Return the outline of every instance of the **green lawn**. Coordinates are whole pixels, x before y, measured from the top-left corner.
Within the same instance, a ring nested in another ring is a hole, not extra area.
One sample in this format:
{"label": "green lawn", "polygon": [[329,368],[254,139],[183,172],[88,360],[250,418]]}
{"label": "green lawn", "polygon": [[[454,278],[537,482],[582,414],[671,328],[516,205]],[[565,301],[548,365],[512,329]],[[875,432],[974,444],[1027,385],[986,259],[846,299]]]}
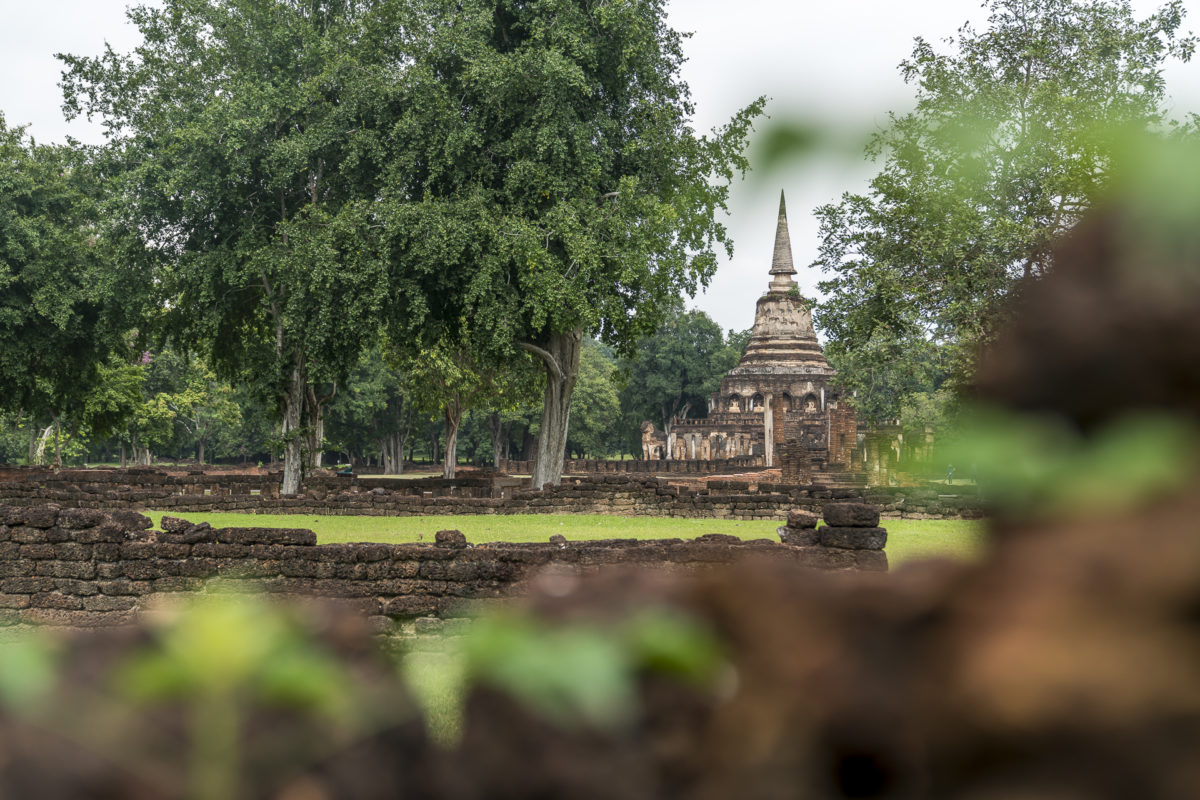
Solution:
{"label": "green lawn", "polygon": [[[544,542],[557,533],[571,540],[614,538],[691,538],[710,533],[734,534],[744,539],[776,538],[775,530],[781,522],[553,514],[399,517],[286,515],[231,513],[167,513],[197,522],[206,521],[215,527],[261,527],[304,528],[313,530],[321,543],[368,541],[394,543],[432,541],[435,531],[446,529],[460,529],[470,541]],[[889,530],[887,550],[891,564],[925,556],[975,557],[982,552],[984,533],[983,523],[963,520],[884,520],[881,524]],[[148,511],[157,524],[163,511]]]}

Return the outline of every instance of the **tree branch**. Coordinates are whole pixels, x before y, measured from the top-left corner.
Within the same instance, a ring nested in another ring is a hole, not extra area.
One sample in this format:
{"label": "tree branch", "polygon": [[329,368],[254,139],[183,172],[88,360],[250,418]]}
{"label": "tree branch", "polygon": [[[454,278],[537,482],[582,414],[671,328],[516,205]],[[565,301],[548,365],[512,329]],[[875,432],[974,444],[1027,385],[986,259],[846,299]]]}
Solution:
{"label": "tree branch", "polygon": [[547,351],[531,343],[525,342],[519,342],[519,347],[540,357],[558,380],[565,380],[565,373],[554,356]]}

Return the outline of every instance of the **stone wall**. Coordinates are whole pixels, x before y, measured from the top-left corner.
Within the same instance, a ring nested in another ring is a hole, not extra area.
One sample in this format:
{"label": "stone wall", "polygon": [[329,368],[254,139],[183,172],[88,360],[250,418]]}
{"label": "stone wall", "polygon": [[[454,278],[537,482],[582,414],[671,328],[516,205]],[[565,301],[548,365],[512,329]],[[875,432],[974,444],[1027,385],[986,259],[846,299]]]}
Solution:
{"label": "stone wall", "polygon": [[[632,459],[628,460],[590,459],[568,459],[564,461],[564,475],[698,475],[735,474],[760,469],[765,466],[764,457],[759,456],[742,456],[717,460]],[[500,468],[505,473],[526,475],[532,473],[534,461],[503,460]]]}
{"label": "stone wall", "polygon": [[[52,503],[65,507],[109,509],[157,509],[181,512],[241,512],[383,516],[556,513],[639,515],[644,516],[754,520],[780,519],[795,507],[818,512],[827,500],[861,499],[881,506],[887,518],[980,518],[985,508],[968,487],[954,494],[914,488],[842,488],[718,479],[700,483],[673,483],[660,477],[601,476],[565,479],[561,485],[544,491],[518,490],[498,479],[500,490],[451,481],[315,479],[306,483],[304,494],[293,497],[239,491],[247,484],[212,482],[201,484],[147,482],[151,476],[136,477],[138,484],[92,483],[79,478],[84,471],[65,471],[44,484],[34,480],[0,482],[0,503],[16,506]],[[120,476],[116,470],[104,474]]]}
{"label": "stone wall", "polygon": [[569,542],[557,537],[545,544],[488,543],[470,546],[459,531],[439,531],[433,544],[318,544],[312,531],[296,529],[240,528],[217,529],[164,517],[162,531],[151,530],[151,519],[130,511],[107,512],[46,506],[0,507],[0,608],[6,621],[89,627],[125,623],[157,595],[211,590],[215,586],[228,591],[263,591],[271,594],[333,598],[352,604],[384,633],[399,620],[428,616],[457,616],[477,606],[523,593],[533,572],[553,567],[557,574],[579,575],[610,565],[637,565],[690,570],[736,561],[752,555],[824,570],[887,570],[886,554],[879,550],[818,546],[796,547],[765,540],[745,542],[733,536],[709,535],[693,540],[613,540]]}
{"label": "stone wall", "polygon": [[[66,469],[57,471],[43,467],[0,467],[0,502],[11,498],[40,497],[59,500],[71,495],[95,495],[110,499],[132,496],[150,499],[178,496],[258,497],[267,498],[278,497],[283,473],[277,472],[233,474],[221,471],[199,470],[176,471],[153,468],[102,469]],[[356,493],[380,489],[392,494],[420,497],[506,497],[527,484],[527,480],[483,474],[470,474],[454,479],[437,477],[415,478],[366,478],[324,475],[307,477],[304,482],[305,490],[311,494],[347,492]]]}

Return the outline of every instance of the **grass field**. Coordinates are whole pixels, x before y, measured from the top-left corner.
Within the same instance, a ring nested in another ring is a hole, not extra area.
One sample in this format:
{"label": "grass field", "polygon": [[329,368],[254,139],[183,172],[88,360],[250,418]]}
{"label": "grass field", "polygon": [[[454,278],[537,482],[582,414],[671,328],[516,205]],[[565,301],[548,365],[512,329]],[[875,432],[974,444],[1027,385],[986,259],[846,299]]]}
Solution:
{"label": "grass field", "polygon": [[[779,522],[556,514],[399,517],[289,515],[264,515],[236,513],[165,513],[197,522],[206,521],[214,527],[261,527],[306,528],[316,532],[319,543],[350,542],[374,542],[397,543],[431,541],[436,530],[460,529],[470,541],[546,542],[553,534],[561,534],[569,540],[616,538],[691,538],[710,533],[734,534],[744,539],[775,538]],[[884,520],[881,524],[890,531],[886,550],[893,565],[915,558],[935,556],[975,558],[984,550],[984,524],[965,520]],[[149,511],[156,523],[160,522],[163,511]]]}

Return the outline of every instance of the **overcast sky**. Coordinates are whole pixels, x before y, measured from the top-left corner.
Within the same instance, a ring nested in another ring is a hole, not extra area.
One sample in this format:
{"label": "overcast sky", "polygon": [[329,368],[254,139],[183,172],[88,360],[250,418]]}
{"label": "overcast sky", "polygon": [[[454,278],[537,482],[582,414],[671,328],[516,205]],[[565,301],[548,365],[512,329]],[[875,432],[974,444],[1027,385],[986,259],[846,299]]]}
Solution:
{"label": "overcast sky", "polygon": [[[887,111],[903,111],[912,105],[912,90],[901,81],[896,66],[910,51],[913,38],[919,35],[934,41],[953,35],[965,21],[980,25],[986,17],[975,0],[840,0],[816,2],[801,0],[672,0],[669,13],[672,27],[695,34],[684,45],[689,60],[683,71],[696,103],[696,127],[704,132],[721,123],[759,94],[769,96],[768,112],[775,119],[800,119],[828,130],[841,148],[787,167],[756,171],[733,188],[727,224],[736,246],[733,260],[724,259],[708,290],[693,300],[724,328],[743,329],[752,325],[755,301],[767,286],[779,190],[787,192],[791,239],[802,291],[813,296],[819,276],[806,267],[816,255],[816,227],[811,214],[813,207],[837,198],[843,191],[861,189],[872,173],[856,154],[865,135],[885,123]],[[101,142],[99,127],[81,120],[68,125],[61,115],[60,66],[53,53],[98,54],[106,41],[122,52],[137,44],[137,34],[125,20],[126,0],[0,0],[0,107],[9,125],[27,124],[38,141],[58,141],[68,134],[85,141]],[[1174,114],[1200,110],[1200,61],[1167,67],[1166,76]],[[1188,29],[1200,30],[1200,0],[1186,0]],[[1163,4],[1155,0],[1132,0],[1136,12],[1142,17]]]}

